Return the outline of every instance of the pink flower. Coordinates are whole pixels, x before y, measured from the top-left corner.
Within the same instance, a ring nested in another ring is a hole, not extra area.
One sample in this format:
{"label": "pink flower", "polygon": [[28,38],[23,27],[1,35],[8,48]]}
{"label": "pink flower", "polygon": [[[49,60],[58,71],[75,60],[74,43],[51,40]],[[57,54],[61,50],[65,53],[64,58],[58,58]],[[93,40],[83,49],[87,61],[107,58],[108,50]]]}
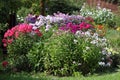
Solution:
{"label": "pink flower", "polygon": [[80,30],[84,29],[88,29],[92,26],[90,24],[83,22],[80,24],[79,23]]}
{"label": "pink flower", "polygon": [[18,30],[19,32],[28,33],[32,31],[32,26],[31,26],[27,24],[21,24],[18,26]]}
{"label": "pink flower", "polygon": [[6,33],[5,31],[4,38],[7,38],[9,34],[10,29],[9,31],[8,29]]}
{"label": "pink flower", "polygon": [[13,39],[8,39],[8,43],[11,44],[13,41]]}
{"label": "pink flower", "polygon": [[85,29],[89,29],[91,26],[90,24],[86,24]]}
{"label": "pink flower", "polygon": [[19,32],[15,32],[15,38],[18,38],[19,36]]}
{"label": "pink flower", "polygon": [[7,47],[7,44],[5,43],[2,45],[5,47]]}
{"label": "pink flower", "polygon": [[6,39],[2,39],[3,44],[4,43],[7,43],[7,40]]}
{"label": "pink flower", "polygon": [[26,32],[28,33],[32,31],[32,26],[28,25],[30,26],[27,25],[26,28]]}
{"label": "pink flower", "polygon": [[9,36],[10,37],[14,35],[14,31],[10,30],[9,31],[8,37]]}
{"label": "pink flower", "polygon": [[16,26],[11,29],[7,30],[7,31],[4,35],[4,39],[2,41],[5,48],[9,42],[10,45],[12,43],[14,39],[18,38],[21,33],[24,35],[22,36],[27,35],[26,33],[28,33],[29,35],[29,33],[33,32],[39,36],[42,36],[42,33],[38,30],[40,29],[33,30],[31,25],[27,24],[20,24]]}
{"label": "pink flower", "polygon": [[11,30],[15,32],[16,31],[17,31],[18,26],[16,26],[11,29]]}
{"label": "pink flower", "polygon": [[25,33],[25,25],[24,24],[20,24],[18,27],[18,31],[21,32]]}

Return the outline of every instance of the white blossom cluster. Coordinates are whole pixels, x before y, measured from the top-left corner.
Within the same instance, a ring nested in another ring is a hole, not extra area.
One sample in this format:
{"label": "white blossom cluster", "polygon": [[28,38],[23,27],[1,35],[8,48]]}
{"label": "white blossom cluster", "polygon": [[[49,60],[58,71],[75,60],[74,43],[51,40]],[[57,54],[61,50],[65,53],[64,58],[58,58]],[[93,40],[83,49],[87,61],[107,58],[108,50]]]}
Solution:
{"label": "white blossom cluster", "polygon": [[[92,33],[91,30],[89,30],[85,32],[81,31],[77,31],[75,35],[80,38],[85,38],[85,40],[90,42],[92,44],[96,45],[96,47],[100,47],[101,48],[101,52],[100,52],[103,56],[104,57],[100,60],[102,61],[97,63],[101,66],[111,66],[112,62],[112,59],[110,58],[112,54],[112,52],[108,47],[107,39],[105,37],[101,37],[96,33]],[[82,51],[86,51],[90,49],[91,48],[87,46],[86,48],[87,49]],[[75,39],[74,42],[75,43],[79,42]]]}
{"label": "white blossom cluster", "polygon": [[99,4],[96,9],[94,8],[85,7],[87,6],[85,5],[84,4],[80,11],[80,14],[83,16],[90,16],[94,19],[96,23],[101,24],[106,23],[106,21],[113,21],[114,20],[114,16],[115,16],[111,11],[110,9],[102,8],[100,8]]}

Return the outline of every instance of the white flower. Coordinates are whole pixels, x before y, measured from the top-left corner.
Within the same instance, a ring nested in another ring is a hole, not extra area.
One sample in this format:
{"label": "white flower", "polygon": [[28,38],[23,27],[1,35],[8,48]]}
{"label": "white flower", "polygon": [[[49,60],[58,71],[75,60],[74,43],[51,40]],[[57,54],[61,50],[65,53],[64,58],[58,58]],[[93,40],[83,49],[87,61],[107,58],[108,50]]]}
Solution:
{"label": "white flower", "polygon": [[104,47],[102,50],[102,54],[105,55],[108,53],[106,49]]}
{"label": "white flower", "polygon": [[98,43],[98,41],[94,40],[89,43],[94,44]]}
{"label": "white flower", "polygon": [[81,31],[78,31],[74,34],[78,37],[83,37],[85,33]]}
{"label": "white flower", "polygon": [[46,26],[46,30],[49,30],[52,26],[48,24]]}
{"label": "white flower", "polygon": [[90,48],[91,47],[86,47],[86,50],[89,50]]}
{"label": "white flower", "polygon": [[84,33],[86,34],[85,35],[88,37],[92,36],[90,35],[92,34],[88,31]]}
{"label": "white flower", "polygon": [[78,41],[79,40],[74,39],[74,40],[75,45]]}
{"label": "white flower", "polygon": [[39,27],[33,26],[33,28],[31,29],[35,30]]}
{"label": "white flower", "polygon": [[112,54],[109,50],[108,54],[111,55]]}
{"label": "white flower", "polygon": [[97,63],[101,66],[105,66],[105,62],[99,62]]}
{"label": "white flower", "polygon": [[79,66],[83,64],[79,63],[78,63]]}
{"label": "white flower", "polygon": [[105,60],[105,58],[102,58],[102,60]]}
{"label": "white flower", "polygon": [[73,61],[73,65],[74,64],[77,62]]}
{"label": "white flower", "polygon": [[111,65],[111,63],[109,62],[105,65],[110,67]]}

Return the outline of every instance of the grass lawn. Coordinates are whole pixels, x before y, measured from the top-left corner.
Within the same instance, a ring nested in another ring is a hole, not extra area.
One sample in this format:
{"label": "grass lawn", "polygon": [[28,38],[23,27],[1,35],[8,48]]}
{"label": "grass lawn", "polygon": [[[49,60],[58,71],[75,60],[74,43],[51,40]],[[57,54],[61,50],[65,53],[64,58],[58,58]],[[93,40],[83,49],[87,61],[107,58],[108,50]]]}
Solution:
{"label": "grass lawn", "polygon": [[96,74],[86,77],[82,76],[76,77],[60,77],[50,76],[40,73],[36,73],[34,74],[30,73],[32,74],[24,73],[25,72],[11,74],[5,73],[0,73],[0,80],[120,80],[120,70],[117,70],[117,72],[112,72],[100,74]]}

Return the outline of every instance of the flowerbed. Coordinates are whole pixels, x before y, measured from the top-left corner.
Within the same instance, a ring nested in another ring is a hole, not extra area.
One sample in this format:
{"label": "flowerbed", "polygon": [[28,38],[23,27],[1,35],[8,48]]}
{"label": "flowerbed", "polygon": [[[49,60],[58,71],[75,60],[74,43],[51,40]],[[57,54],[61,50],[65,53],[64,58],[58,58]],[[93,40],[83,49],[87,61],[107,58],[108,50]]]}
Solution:
{"label": "flowerbed", "polygon": [[4,35],[4,37],[3,42],[5,47],[7,47],[8,53],[8,60],[10,63],[10,68],[12,69],[16,68],[17,71],[22,71],[20,70],[27,71],[33,71],[33,70],[37,71],[46,72],[46,73],[55,75],[60,76],[68,76],[72,75],[81,74],[85,75],[90,73],[94,73],[99,68],[108,68],[112,67],[113,59],[112,61],[112,56],[118,53],[119,52],[114,52],[110,50],[111,45],[109,44],[107,39],[105,37],[105,30],[103,26],[104,25],[96,25],[94,24],[94,20],[90,17],[86,17],[86,18],[79,15],[71,15],[59,13],[58,13],[53,16],[47,15],[49,16],[41,16],[41,15],[37,18],[35,23],[28,22],[28,24],[22,24],[18,25],[7,31]]}

